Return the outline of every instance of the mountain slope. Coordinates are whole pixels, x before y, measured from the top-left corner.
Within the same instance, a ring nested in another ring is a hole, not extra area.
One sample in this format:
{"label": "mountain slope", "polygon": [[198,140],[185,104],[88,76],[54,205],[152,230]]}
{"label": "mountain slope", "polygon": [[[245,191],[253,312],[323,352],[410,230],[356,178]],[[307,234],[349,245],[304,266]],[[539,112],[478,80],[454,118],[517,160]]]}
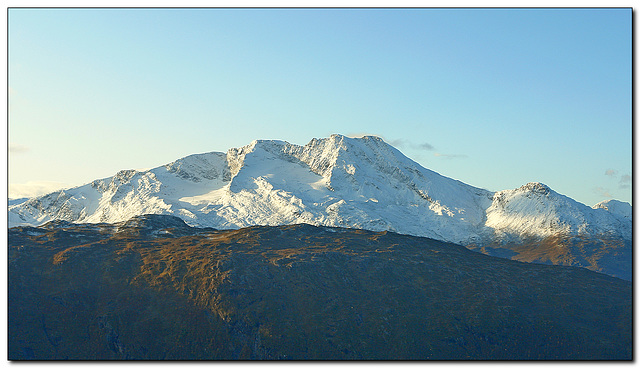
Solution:
{"label": "mountain slope", "polygon": [[[621,242],[630,256],[631,228],[631,209],[620,202],[605,202],[590,208],[557,193],[541,183],[530,183],[520,188],[493,193],[443,176],[419,165],[377,137],[349,138],[338,134],[324,139],[315,139],[303,146],[272,140],[257,140],[244,147],[230,149],[226,154],[216,152],[192,155],[147,171],[124,170],[114,176],[71,189],[59,191],[9,206],[9,226],[38,225],[54,219],[81,223],[118,222],[143,214],[166,214],[178,216],[193,226],[233,229],[256,225],[307,224],[365,229],[378,231],[386,230],[462,244],[471,247],[510,248],[508,252],[493,253],[513,256],[513,243],[523,244],[558,236],[580,238],[589,249],[593,239],[606,238]],[[572,255],[592,269],[607,272],[593,257],[589,260],[573,251]],[[561,259],[551,259],[552,263],[567,264]]]}
{"label": "mountain slope", "polygon": [[483,359],[519,360],[526,359],[630,360],[632,356],[632,283],[579,268],[530,264],[486,256],[453,244],[393,233],[297,225],[222,230],[191,228],[175,217],[148,215],[113,224],[75,224],[57,220],[36,228],[22,227],[9,229],[8,284],[8,355],[10,360],[53,359],[438,359],[454,360]]}

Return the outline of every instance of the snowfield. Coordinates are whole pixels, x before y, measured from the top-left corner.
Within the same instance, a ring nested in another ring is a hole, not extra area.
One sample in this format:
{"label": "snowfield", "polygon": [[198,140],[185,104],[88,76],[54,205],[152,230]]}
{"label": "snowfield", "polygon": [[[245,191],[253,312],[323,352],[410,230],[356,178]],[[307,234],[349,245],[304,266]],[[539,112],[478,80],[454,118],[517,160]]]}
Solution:
{"label": "snowfield", "polygon": [[604,201],[591,208],[555,192],[544,184],[530,183],[517,189],[492,192],[471,186],[424,168],[378,137],[348,138],[340,134],[323,139],[315,139],[303,146],[275,140],[257,140],[244,147],[229,149],[227,153],[215,152],[191,155],[162,166],[145,171],[124,170],[111,177],[95,181],[79,187],[55,192],[9,205],[9,226],[39,225],[55,219],[81,223],[120,222],[142,214],[167,214],[181,217],[188,225],[229,229],[257,225],[307,224],[391,231],[463,244],[469,244],[506,236],[547,236],[558,234],[591,235],[614,233],[626,239],[631,239],[631,205],[617,201]]}

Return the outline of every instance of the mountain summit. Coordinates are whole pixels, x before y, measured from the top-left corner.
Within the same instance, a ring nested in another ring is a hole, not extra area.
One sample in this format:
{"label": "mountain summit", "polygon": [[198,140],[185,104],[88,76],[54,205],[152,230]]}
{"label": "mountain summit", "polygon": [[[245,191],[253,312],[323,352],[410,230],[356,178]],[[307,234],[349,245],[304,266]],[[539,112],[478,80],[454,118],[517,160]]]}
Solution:
{"label": "mountain summit", "polygon": [[[511,246],[554,237],[558,239],[606,239],[607,246],[614,239],[631,246],[631,211],[629,205],[621,202],[604,202],[591,208],[557,193],[542,183],[529,183],[517,189],[493,192],[471,186],[424,168],[378,137],[351,138],[337,134],[323,139],[314,139],[304,146],[276,140],[257,140],[243,147],[229,149],[226,153],[214,152],[191,155],[146,171],[124,170],[111,177],[94,181],[85,185],[40,196],[9,207],[9,226],[38,225],[56,219],[79,223],[121,222],[141,214],[167,214],[177,216],[192,226],[234,229],[255,225],[276,225],[305,223],[320,226],[346,227],[378,231],[386,230],[456,243],[491,254],[498,248],[510,248],[509,252],[522,253]],[[590,261],[584,266],[603,271],[601,267]]]}

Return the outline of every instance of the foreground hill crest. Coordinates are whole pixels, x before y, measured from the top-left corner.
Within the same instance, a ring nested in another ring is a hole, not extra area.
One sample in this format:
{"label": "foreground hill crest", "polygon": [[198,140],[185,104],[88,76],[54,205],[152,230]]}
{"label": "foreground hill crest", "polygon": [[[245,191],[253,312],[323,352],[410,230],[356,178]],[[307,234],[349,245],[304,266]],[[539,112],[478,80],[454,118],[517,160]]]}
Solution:
{"label": "foreground hill crest", "polygon": [[303,224],[272,227],[254,226],[232,231],[190,227],[175,216],[145,215],[114,224],[77,224],[56,220],[39,227],[9,228],[8,267],[8,356],[10,360],[76,359],[225,360],[229,359],[382,360],[497,360],[564,359],[581,360],[633,359],[632,282],[578,268],[530,264],[486,256],[455,245],[421,237],[353,229],[319,227]]}

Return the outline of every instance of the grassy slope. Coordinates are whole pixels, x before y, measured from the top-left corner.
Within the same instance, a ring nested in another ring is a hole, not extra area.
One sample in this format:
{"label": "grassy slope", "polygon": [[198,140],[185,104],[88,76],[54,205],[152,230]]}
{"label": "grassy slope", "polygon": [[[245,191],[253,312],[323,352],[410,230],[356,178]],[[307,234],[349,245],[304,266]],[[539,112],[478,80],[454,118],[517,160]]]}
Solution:
{"label": "grassy slope", "polygon": [[457,359],[632,359],[632,283],[579,268],[530,264],[486,256],[458,246],[423,238],[355,230],[330,231],[306,225],[275,227],[256,227],[232,231],[175,229],[182,235],[153,238],[133,228],[110,236],[78,227],[44,230],[41,236],[29,235],[22,229],[9,230],[9,359]]}

